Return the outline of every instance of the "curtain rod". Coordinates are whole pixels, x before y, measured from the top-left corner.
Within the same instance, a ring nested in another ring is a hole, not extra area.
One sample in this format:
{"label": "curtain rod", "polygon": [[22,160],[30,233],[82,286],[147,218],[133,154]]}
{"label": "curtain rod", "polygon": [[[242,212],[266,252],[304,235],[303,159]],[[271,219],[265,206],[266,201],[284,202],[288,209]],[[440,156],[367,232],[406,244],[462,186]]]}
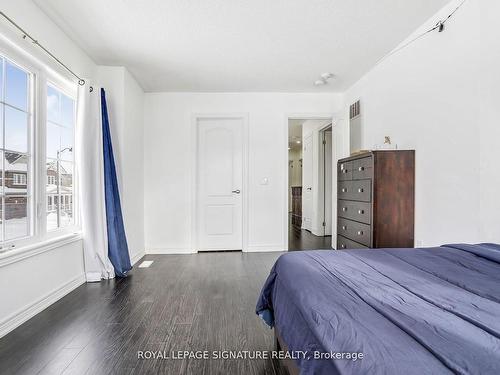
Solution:
{"label": "curtain rod", "polygon": [[4,13],[5,12],[0,11],[0,15],[4,17],[7,21],[20,31],[21,31],[23,35],[23,39],[29,38],[31,42],[40,48],[54,60],[72,75],[78,79],[78,84],[83,86],[85,84],[85,80],[80,77],[75,73],[52,53],[28,33],[14,21]]}

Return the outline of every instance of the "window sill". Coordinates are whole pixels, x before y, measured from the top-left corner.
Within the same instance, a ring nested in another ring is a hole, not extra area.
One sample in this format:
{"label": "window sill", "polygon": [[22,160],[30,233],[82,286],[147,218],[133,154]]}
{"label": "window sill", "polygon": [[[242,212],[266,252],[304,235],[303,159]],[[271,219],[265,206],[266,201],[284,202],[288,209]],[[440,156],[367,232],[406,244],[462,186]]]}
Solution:
{"label": "window sill", "polygon": [[79,232],[60,236],[53,238],[28,245],[2,253],[0,253],[0,267],[2,267],[43,253],[68,244],[78,241],[82,239],[82,234]]}

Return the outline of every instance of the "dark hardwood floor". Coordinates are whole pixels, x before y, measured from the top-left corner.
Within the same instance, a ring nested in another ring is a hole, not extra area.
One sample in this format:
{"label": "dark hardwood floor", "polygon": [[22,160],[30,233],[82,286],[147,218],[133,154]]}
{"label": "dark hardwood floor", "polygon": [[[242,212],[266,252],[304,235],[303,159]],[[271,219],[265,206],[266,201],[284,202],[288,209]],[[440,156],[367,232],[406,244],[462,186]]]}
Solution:
{"label": "dark hardwood floor", "polygon": [[289,219],[289,225],[288,232],[289,236],[288,243],[289,247],[289,251],[311,250],[324,249],[331,249],[331,245],[332,237],[328,236],[321,237],[313,235],[310,231],[304,230],[299,227],[292,225],[291,216]]}
{"label": "dark hardwood floor", "polygon": [[151,268],[135,268],[128,278],[83,285],[0,340],[0,374],[186,374],[280,374],[285,373],[279,364],[271,360],[144,360],[138,359],[138,351],[154,350],[273,350],[273,331],[266,327],[254,313],[257,297],[273,263],[281,253],[237,253],[210,253],[191,255],[147,256],[143,259],[155,260]]}

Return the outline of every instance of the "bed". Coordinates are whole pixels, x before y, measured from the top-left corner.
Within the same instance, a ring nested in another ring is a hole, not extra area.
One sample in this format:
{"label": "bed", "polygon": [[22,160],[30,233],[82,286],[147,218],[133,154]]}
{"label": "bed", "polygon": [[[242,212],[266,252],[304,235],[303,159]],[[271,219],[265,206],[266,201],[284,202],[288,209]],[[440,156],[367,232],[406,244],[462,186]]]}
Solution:
{"label": "bed", "polygon": [[288,362],[291,372],[299,374],[405,374],[500,374],[500,245],[492,244],[466,245],[454,244],[435,248],[292,252],[282,255],[275,263],[258,299],[256,313],[273,328],[282,348],[286,348],[291,358]]}

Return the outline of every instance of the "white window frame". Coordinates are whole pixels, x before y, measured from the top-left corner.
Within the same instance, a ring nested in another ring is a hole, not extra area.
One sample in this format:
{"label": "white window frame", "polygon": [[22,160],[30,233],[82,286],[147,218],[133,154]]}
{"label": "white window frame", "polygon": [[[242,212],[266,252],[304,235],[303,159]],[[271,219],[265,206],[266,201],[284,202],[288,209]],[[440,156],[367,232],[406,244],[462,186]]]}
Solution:
{"label": "white window frame", "polygon": [[[46,171],[46,133],[47,113],[46,104],[47,86],[49,82],[60,91],[74,99],[76,104],[78,87],[76,82],[61,75],[28,53],[13,47],[8,43],[0,39],[0,54],[26,71],[30,73],[29,102],[28,106],[30,114],[28,145],[28,152],[31,156],[31,161],[27,173],[27,194],[32,201],[28,206],[28,214],[29,236],[0,242],[0,254],[5,254],[12,250],[43,243],[49,240],[55,240],[59,237],[63,238],[70,234],[81,233],[78,192],[78,169],[74,158],[73,163],[74,167],[73,174],[73,225],[48,231],[46,225],[47,206],[46,191],[47,176]],[[75,107],[75,115],[74,138],[77,134],[76,111]],[[76,155],[76,141],[74,145],[73,155]]]}

